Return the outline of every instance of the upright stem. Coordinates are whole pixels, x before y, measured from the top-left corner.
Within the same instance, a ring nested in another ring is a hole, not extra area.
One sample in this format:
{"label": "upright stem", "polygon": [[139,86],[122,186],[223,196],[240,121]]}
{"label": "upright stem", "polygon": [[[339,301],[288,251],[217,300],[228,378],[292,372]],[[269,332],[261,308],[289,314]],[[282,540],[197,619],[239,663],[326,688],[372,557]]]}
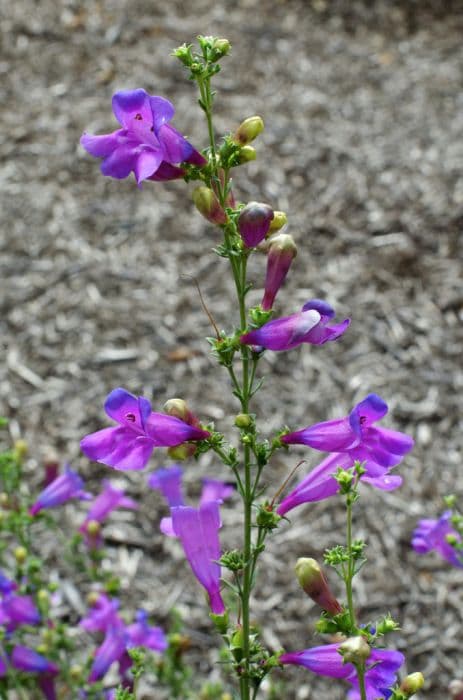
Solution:
{"label": "upright stem", "polygon": [[352,554],[352,503],[349,493],[347,496],[347,535],[346,540],[348,559],[348,566],[345,581],[348,606],[350,619],[351,629],[353,630],[356,625],[356,621],[353,600],[353,592],[352,583],[354,575],[354,562]]}
{"label": "upright stem", "polygon": [[366,690],[365,685],[365,669],[364,667],[356,666],[358,680],[359,682],[360,700],[367,700]]}

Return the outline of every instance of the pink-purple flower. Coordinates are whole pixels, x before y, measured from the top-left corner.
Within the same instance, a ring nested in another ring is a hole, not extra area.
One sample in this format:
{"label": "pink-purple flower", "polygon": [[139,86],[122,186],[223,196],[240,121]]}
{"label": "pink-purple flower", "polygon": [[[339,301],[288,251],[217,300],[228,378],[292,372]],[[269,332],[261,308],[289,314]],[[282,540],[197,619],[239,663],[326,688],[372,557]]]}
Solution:
{"label": "pink-purple flower", "polygon": [[269,321],[260,328],[241,336],[240,343],[276,351],[283,351],[292,349],[303,343],[319,345],[335,340],[342,335],[350,324],[350,318],[338,324],[329,325],[329,321],[334,317],[335,312],[331,306],[322,300],[313,299],[306,302],[299,313]]}
{"label": "pink-purple flower", "polygon": [[167,100],[159,96],[151,96],[142,88],[114,93],[112,100],[113,111],[122,128],[106,135],[91,135],[84,132],[80,142],[90,155],[102,158],[101,171],[105,175],[120,179],[125,178],[133,171],[138,184],[147,179],[158,180],[168,180],[182,177],[185,173],[179,165],[184,161],[201,167],[207,162],[195,148],[175,129],[169,123],[175,112],[173,105]]}
{"label": "pink-purple flower", "polygon": [[56,477],[39,495],[35,502],[29,510],[30,515],[35,515],[43,509],[51,508],[61,505],[74,498],[85,500],[91,499],[91,495],[84,490],[84,483],[81,477],[66,464],[65,471],[62,475]]}
{"label": "pink-purple flower", "polygon": [[32,597],[28,595],[18,595],[12,592],[4,596],[0,603],[0,625],[5,625],[8,632],[12,631],[22,625],[35,625],[39,623],[41,619],[39,611]]}
{"label": "pink-purple flower", "polygon": [[118,427],[109,427],[86,436],[81,442],[81,449],[87,457],[119,470],[139,470],[145,467],[155,447],[173,447],[187,441],[203,440],[209,436],[208,432],[192,426],[173,416],[152,412],[150,403],[145,397],[137,397],[121,388],[117,388],[108,395],[104,405],[107,415],[118,423]]}
{"label": "pink-purple flower", "polygon": [[103,480],[103,488],[100,494],[94,500],[89,509],[86,517],[79,530],[85,537],[88,545],[95,547],[101,545],[101,536],[99,532],[93,533],[88,532],[90,523],[103,523],[110,513],[117,508],[139,509],[138,503],[132,499],[126,496],[124,491],[115,487],[108,481]]}
{"label": "pink-purple flower", "polygon": [[238,229],[244,243],[247,248],[251,248],[255,247],[264,240],[269,231],[271,222],[274,217],[273,209],[268,204],[253,201],[248,203],[241,211],[238,220]]}
{"label": "pink-purple flower", "polygon": [[[340,643],[327,645],[283,654],[279,659],[282,664],[300,665],[319,675],[343,679],[350,683],[352,687],[347,696],[348,700],[360,700],[357,672],[353,664],[344,662],[343,658],[339,651]],[[391,687],[395,684],[397,673],[405,660],[403,654],[395,650],[373,649],[366,662],[365,685],[367,700],[375,700],[386,699],[391,696]]]}
{"label": "pink-purple flower", "polygon": [[173,507],[184,504],[184,499],[182,489],[182,482],[183,470],[178,464],[174,464],[168,467],[158,469],[148,477],[148,486],[153,489],[160,491],[170,507]]}
{"label": "pink-purple flower", "polygon": [[399,487],[402,482],[401,477],[389,473],[413,447],[414,442],[411,437],[403,433],[373,426],[375,422],[386,415],[388,408],[386,403],[376,394],[370,394],[353,408],[349,416],[317,424],[283,436],[281,439],[284,444],[303,444],[319,450],[328,451],[332,453],[308,474],[303,480],[282,502],[277,510],[278,514],[283,515],[301,503],[323,500],[338,492],[339,486],[333,476],[339,468],[346,469],[353,467],[356,461],[362,463],[365,471],[361,476],[362,481],[382,490],[392,490]]}
{"label": "pink-purple flower", "polygon": [[437,551],[440,556],[454,566],[459,567],[463,567],[463,552],[458,553],[454,547],[449,543],[448,538],[453,538],[456,542],[460,542],[461,538],[451,524],[452,511],[445,511],[438,519],[423,519],[419,521],[417,526],[413,533],[412,540],[412,546],[417,553],[421,554],[425,554],[433,550]]}
{"label": "pink-purple flower", "polygon": [[211,501],[202,504],[198,509],[186,506],[178,506],[171,509],[172,523],[173,532],[180,540],[191,568],[198,581],[206,590],[208,594],[211,610],[215,614],[221,615],[225,612],[225,608],[220,591],[220,566],[218,562],[221,555],[219,537],[218,533],[221,526],[218,501]]}

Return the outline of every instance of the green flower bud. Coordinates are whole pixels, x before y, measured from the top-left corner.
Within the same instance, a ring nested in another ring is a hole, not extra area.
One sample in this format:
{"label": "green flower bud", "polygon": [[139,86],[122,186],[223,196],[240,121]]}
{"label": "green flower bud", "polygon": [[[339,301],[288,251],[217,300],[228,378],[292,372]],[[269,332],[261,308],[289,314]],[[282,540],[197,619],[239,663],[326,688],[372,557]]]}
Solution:
{"label": "green flower bud", "polygon": [[22,565],[26,561],[28,554],[27,549],[22,546],[18,546],[14,551],[14,555],[15,559],[18,564],[18,565]]}
{"label": "green flower bud", "polygon": [[94,537],[100,534],[101,530],[101,525],[99,521],[95,520],[90,520],[87,524],[86,529],[89,536]]}
{"label": "green flower bud", "polygon": [[359,665],[364,664],[371,654],[371,648],[362,636],[358,636],[349,638],[339,646],[339,650],[343,657],[345,663],[351,663]]}
{"label": "green flower bud", "polygon": [[230,52],[231,46],[230,42],[226,39],[222,38],[216,38],[213,42],[211,48],[212,55],[211,60],[215,62],[216,61],[225,56]]}
{"label": "green flower bud", "polygon": [[14,444],[14,453],[15,457],[18,461],[22,461],[28,452],[28,443],[22,439],[17,439]]}
{"label": "green flower bud", "polygon": [[246,145],[240,149],[237,159],[238,164],[243,164],[251,161],[256,160],[257,154],[255,149],[252,146]]}
{"label": "green flower bud", "polygon": [[260,116],[253,116],[244,120],[240,125],[234,135],[234,140],[241,145],[244,146],[253,141],[264,129],[264,122]]}
{"label": "green flower bud", "polygon": [[253,425],[253,421],[252,417],[248,414],[238,414],[235,419],[235,426],[241,429],[245,429],[249,428]]}
{"label": "green flower bud", "polygon": [[406,697],[412,697],[416,693],[423,687],[424,683],[424,678],[422,672],[414,672],[416,673],[409,674],[402,682],[400,686],[400,690],[408,696]]}
{"label": "green flower bud", "polygon": [[274,217],[270,223],[269,234],[271,234],[280,229],[287,223],[287,217],[285,213],[281,211],[274,211]]}
{"label": "green flower bud", "polygon": [[220,225],[227,223],[228,219],[227,215],[221,206],[214,192],[206,186],[198,186],[192,193],[193,202],[200,213],[210,222]]}
{"label": "green flower bud", "polygon": [[167,452],[169,458],[175,461],[184,461],[195,455],[197,449],[195,445],[191,443],[184,443],[174,447],[168,447]]}

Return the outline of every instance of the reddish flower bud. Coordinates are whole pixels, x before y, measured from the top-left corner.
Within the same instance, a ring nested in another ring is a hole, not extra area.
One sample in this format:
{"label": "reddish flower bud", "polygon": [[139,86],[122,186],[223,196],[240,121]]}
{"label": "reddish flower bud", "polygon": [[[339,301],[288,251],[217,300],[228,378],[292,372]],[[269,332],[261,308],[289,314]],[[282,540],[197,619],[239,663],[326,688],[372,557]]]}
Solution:
{"label": "reddish flower bud", "polygon": [[269,230],[270,224],[274,216],[274,212],[270,206],[264,203],[254,202],[249,202],[242,210],[238,218],[238,228],[241,236],[246,247],[251,248],[255,247],[264,240]]}
{"label": "reddish flower bud", "polygon": [[276,295],[281,287],[286,277],[293,260],[297,254],[297,248],[292,237],[286,234],[279,234],[269,239],[267,266],[264,297],[261,306],[266,312],[272,308]]}
{"label": "reddish flower bud", "polygon": [[200,213],[210,222],[221,225],[227,223],[228,218],[225,212],[221,206],[217,197],[212,190],[205,186],[198,186],[192,193],[193,202]]}
{"label": "reddish flower bud", "polygon": [[246,145],[253,141],[264,129],[264,123],[261,117],[257,116],[253,116],[244,120],[240,125],[234,135],[234,140],[239,144]]}
{"label": "reddish flower bud", "polygon": [[343,609],[332,593],[329,588],[327,580],[320,566],[317,561],[311,558],[300,558],[297,562],[295,568],[297,578],[299,583],[307,595],[324,610],[332,615],[339,614]]}

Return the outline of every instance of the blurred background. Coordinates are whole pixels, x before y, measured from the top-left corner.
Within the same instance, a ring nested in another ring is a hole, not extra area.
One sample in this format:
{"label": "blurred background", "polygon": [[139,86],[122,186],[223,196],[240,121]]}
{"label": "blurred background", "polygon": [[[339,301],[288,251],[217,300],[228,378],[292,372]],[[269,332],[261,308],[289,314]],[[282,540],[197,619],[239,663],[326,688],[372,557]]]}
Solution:
{"label": "blurred background", "polygon": [[[262,363],[269,375],[256,403],[268,436],[286,424],[294,429],[346,413],[355,402],[374,390],[388,402],[391,412],[383,424],[415,435],[416,448],[398,468],[405,485],[394,493],[365,490],[355,515],[356,534],[367,539],[370,562],[356,581],[356,598],[363,623],[390,610],[403,629],[388,642],[407,654],[407,672],[422,670],[427,680],[421,698],[446,698],[449,680],[461,674],[462,574],[432,555],[420,558],[410,550],[410,535],[419,517],[435,517],[442,509],[442,496],[453,491],[462,496],[462,342],[463,102],[462,3],[457,1],[240,0],[98,1],[21,0],[1,6],[0,98],[1,316],[0,413],[9,417],[11,437],[28,440],[31,489],[41,480],[43,457],[52,450],[79,470],[96,489],[102,477],[115,477],[134,497],[144,495],[141,513],[120,513],[108,528],[110,564],[120,572],[126,596],[135,608],[141,601],[163,621],[174,604],[184,615],[192,641],[191,660],[203,674],[218,675],[211,630],[199,590],[178,548],[160,536],[158,522],[166,510],[156,492],[146,494],[145,474],[117,475],[84,459],[78,450],[81,436],[106,425],[101,404],[116,385],[149,397],[158,411],[169,397],[182,396],[201,418],[228,432],[238,407],[224,389],[225,375],[215,365],[203,338],[211,332],[191,276],[199,279],[204,297],[219,326],[230,328],[235,305],[224,261],[210,252],[217,243],[215,231],[195,211],[184,182],[136,184],[105,178],[79,145],[81,132],[106,133],[118,127],[109,107],[113,91],[138,87],[170,99],[177,106],[174,124],[200,149],[207,145],[206,129],[193,86],[171,51],[201,33],[227,37],[234,47],[216,80],[216,129],[221,134],[234,129],[245,117],[260,113],[267,127],[256,143],[258,160],[235,171],[235,191],[239,201],[262,200],[285,212],[300,252],[275,308],[279,314],[293,313],[310,297],[323,297],[336,308],[339,319],[352,316],[352,327],[338,343],[268,355]],[[270,541],[263,562],[254,610],[266,642],[274,648],[298,649],[322,643],[312,627],[318,613],[300,591],[292,572],[297,556],[322,556],[323,549],[342,541],[343,505],[337,499],[297,509]],[[345,698],[344,688],[299,669],[286,670],[286,699]],[[185,469],[189,492],[194,501],[200,475],[228,478],[224,468],[207,457]],[[299,455],[277,457],[268,472],[269,494],[274,494]],[[236,502],[224,509],[223,546],[233,548],[239,514]],[[260,302],[265,268],[264,257],[251,264],[253,302]],[[321,458],[301,450],[311,468]],[[167,463],[161,450],[151,466]]]}

